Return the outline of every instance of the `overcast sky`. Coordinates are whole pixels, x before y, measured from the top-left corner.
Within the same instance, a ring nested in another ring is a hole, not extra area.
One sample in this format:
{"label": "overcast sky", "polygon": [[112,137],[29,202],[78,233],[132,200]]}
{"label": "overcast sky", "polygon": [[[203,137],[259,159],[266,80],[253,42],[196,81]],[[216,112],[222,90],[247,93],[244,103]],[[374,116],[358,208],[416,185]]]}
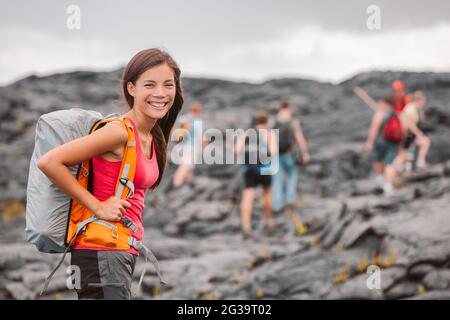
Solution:
{"label": "overcast sky", "polygon": [[[141,49],[155,46],[169,50],[181,67],[184,75],[214,77],[235,80],[259,81],[282,76],[301,77],[338,82],[358,72],[373,70],[450,71],[450,0],[411,1],[399,0],[345,0],[341,1],[259,0],[200,0],[120,1],[42,0],[38,1],[2,0],[0,4],[0,86],[31,74],[41,75],[74,70],[110,70],[126,64],[131,57]],[[369,30],[366,23],[370,15],[366,11],[369,5],[377,5],[381,11],[381,30]],[[80,8],[81,26],[80,30],[69,30],[65,24],[70,15],[66,11],[69,5],[76,5]]]}

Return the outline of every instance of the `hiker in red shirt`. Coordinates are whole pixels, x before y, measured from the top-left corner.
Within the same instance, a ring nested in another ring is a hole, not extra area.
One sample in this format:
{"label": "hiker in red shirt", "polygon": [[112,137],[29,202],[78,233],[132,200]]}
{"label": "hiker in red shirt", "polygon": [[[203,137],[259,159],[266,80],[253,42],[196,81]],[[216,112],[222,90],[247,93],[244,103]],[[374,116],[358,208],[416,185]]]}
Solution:
{"label": "hiker in red shirt", "polygon": [[392,100],[393,109],[395,112],[399,112],[403,111],[404,107],[410,102],[405,90],[405,86],[403,82],[400,80],[394,80],[392,84],[393,93]]}

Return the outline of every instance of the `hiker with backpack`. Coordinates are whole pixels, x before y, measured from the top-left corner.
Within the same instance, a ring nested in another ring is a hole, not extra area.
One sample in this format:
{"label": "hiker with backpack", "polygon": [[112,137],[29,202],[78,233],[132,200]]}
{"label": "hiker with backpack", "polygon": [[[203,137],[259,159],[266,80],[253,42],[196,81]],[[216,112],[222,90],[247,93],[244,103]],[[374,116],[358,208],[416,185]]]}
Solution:
{"label": "hiker with backpack", "polygon": [[408,160],[408,153],[417,146],[418,149],[415,167],[419,169],[423,169],[427,167],[426,158],[431,145],[431,141],[420,128],[420,124],[423,119],[423,109],[426,103],[426,95],[421,91],[416,91],[411,94],[411,101],[403,110],[400,115],[400,119],[402,123],[404,140],[400,149],[397,161],[403,163]]}
{"label": "hiker with backpack", "polygon": [[[297,195],[298,171],[297,167],[299,163],[306,164],[310,161],[310,157],[307,143],[304,137],[299,120],[293,118],[292,112],[292,108],[289,102],[283,101],[280,107],[272,129],[279,129],[279,141],[278,146],[279,164],[279,168],[272,178],[273,206],[273,212],[277,213],[281,212],[286,208],[293,205],[296,199]],[[298,146],[301,152],[301,157],[298,156],[297,148]]]}
{"label": "hiker with backpack", "polygon": [[190,105],[189,114],[179,118],[180,128],[184,131],[181,137],[182,141],[180,142],[182,154],[179,165],[174,174],[173,181],[173,186],[176,188],[180,187],[184,184],[191,184],[193,179],[194,167],[202,155],[203,142],[202,121],[201,116],[202,108],[199,102],[195,102]]}
{"label": "hiker with backpack", "polygon": [[367,140],[365,147],[365,152],[369,153],[373,153],[374,161],[373,166],[376,176],[377,182],[382,183],[383,188],[383,192],[386,196],[392,195],[394,189],[393,184],[397,171],[397,166],[393,163],[398,154],[402,137],[402,128],[398,113],[394,111],[394,107],[391,98],[384,97],[379,100],[374,114],[369,128]]}
{"label": "hiker with backpack", "polygon": [[[79,299],[131,299],[131,284],[137,256],[140,254],[150,258],[155,265],[158,276],[161,277],[156,259],[142,242],[143,234],[142,215],[145,204],[145,192],[153,190],[160,184],[164,173],[170,132],[183,105],[183,95],[180,79],[180,68],[168,53],[154,48],[141,51],[132,58],[124,70],[121,81],[121,89],[129,109],[124,115],[107,120],[99,119],[89,134],[57,146],[38,159],[32,159],[30,166],[30,176],[27,200],[27,239],[45,252],[71,252],[71,264],[81,270],[81,287],[76,289]],[[47,131],[37,131],[35,153],[56,139],[52,135],[56,125],[64,135],[64,122],[73,125],[66,132],[73,132],[86,125],[80,121],[76,122],[72,116],[63,118],[58,115],[86,116],[81,111],[71,110],[66,113],[47,114],[38,125],[51,125]],[[72,198],[68,204],[69,214],[65,211],[58,216],[52,216],[53,221],[39,221],[39,214],[47,216],[47,212],[39,212],[33,206],[43,200],[46,206],[50,200],[42,199],[49,195],[44,192],[60,192]],[[38,187],[33,180],[45,182]],[[72,167],[77,167],[77,175],[73,175]],[[44,180],[46,175],[51,183]],[[144,278],[142,273],[139,285]]]}
{"label": "hiker with backpack", "polygon": [[252,238],[254,235],[252,228],[252,213],[256,190],[257,186],[263,186],[263,199],[264,227],[267,231],[273,229],[272,212],[272,197],[270,165],[270,155],[276,153],[276,144],[275,137],[269,129],[268,123],[269,119],[267,112],[260,112],[255,116],[254,123],[251,129],[246,131],[238,137],[235,145],[235,154],[239,155],[244,154],[244,160],[241,167],[244,179],[244,187],[242,193],[242,198],[240,208],[242,235],[246,239]]}

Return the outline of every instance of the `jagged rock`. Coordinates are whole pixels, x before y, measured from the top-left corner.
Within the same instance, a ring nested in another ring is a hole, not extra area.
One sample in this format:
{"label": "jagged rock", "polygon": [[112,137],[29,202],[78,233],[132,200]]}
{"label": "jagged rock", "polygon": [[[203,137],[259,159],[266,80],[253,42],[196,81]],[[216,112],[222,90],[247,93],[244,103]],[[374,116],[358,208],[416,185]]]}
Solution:
{"label": "jagged rock", "polygon": [[431,168],[423,172],[416,172],[405,178],[406,182],[417,183],[417,182],[421,182],[440,177],[444,175],[444,167],[440,166],[436,166],[436,167]]}
{"label": "jagged rock", "polygon": [[[321,232],[319,236],[318,240],[322,241],[330,234],[332,230],[336,230],[338,231],[342,230],[342,227],[337,228],[336,225],[339,223],[340,219],[344,217],[347,211],[347,204],[345,203],[340,203],[339,205],[339,209],[337,208],[333,208],[333,212],[334,211],[340,210],[336,213],[330,215],[330,219],[327,223],[324,228]],[[334,234],[336,237],[336,231]],[[337,234],[338,237],[340,235],[338,234]]]}
{"label": "jagged rock", "polygon": [[447,176],[449,176],[450,174],[450,161],[446,161],[443,165],[444,174]]}
{"label": "jagged rock", "polygon": [[40,253],[33,245],[26,243],[19,242],[17,243],[0,244],[0,251],[3,253],[0,257],[0,266],[2,266],[2,262],[5,263],[10,263],[13,265],[17,264],[17,265],[21,266],[25,263],[32,262],[47,262],[50,260],[57,260],[59,255],[55,255]]}
{"label": "jagged rock", "polygon": [[[245,252],[239,251],[229,252],[211,253],[203,255],[194,260],[192,259],[181,261],[179,260],[174,263],[169,270],[166,270],[167,280],[170,283],[176,283],[170,293],[186,299],[198,299],[204,291],[205,287],[209,287],[208,283],[210,279],[214,278],[214,274],[222,274],[230,270],[237,269],[245,270],[248,256]],[[168,293],[160,295],[164,299]],[[174,278],[178,280],[174,282]],[[229,281],[233,281],[230,277]]]}
{"label": "jagged rock", "polygon": [[75,290],[69,290],[67,291],[59,291],[48,293],[38,297],[39,300],[75,300],[77,299],[77,295]]}
{"label": "jagged rock", "polygon": [[380,186],[375,179],[371,178],[372,179],[367,179],[359,180],[355,181],[352,189],[351,196],[355,197],[358,196],[367,195],[380,194]]}
{"label": "jagged rock", "polygon": [[166,235],[171,236],[171,237],[180,235],[181,231],[179,227],[180,226],[178,226],[174,224],[169,224],[165,226],[163,230]]}
{"label": "jagged rock", "polygon": [[225,218],[230,211],[230,205],[226,202],[196,202],[189,202],[186,206],[178,211],[175,223],[177,227],[189,232],[200,235],[203,235],[211,233],[210,226],[211,223],[216,223]]}
{"label": "jagged rock", "polygon": [[429,246],[425,249],[416,255],[414,259],[410,262],[410,268],[414,267],[417,265],[425,263],[429,263],[435,266],[441,265],[450,259],[450,249],[447,244],[441,243],[443,244],[436,244],[432,246]]}
{"label": "jagged rock", "polygon": [[169,210],[166,208],[161,208],[147,207],[144,212],[143,217],[143,224],[144,228],[153,228],[160,229],[165,227],[175,220],[176,212]]}
{"label": "jagged rock", "polygon": [[42,285],[49,274],[49,272],[45,271],[41,272],[24,272],[22,276],[22,281],[25,286],[30,289],[35,288]]}
{"label": "jagged rock", "polygon": [[[382,197],[370,195],[369,196],[360,196],[348,198],[346,201],[349,210],[364,214],[373,210],[380,209],[384,211],[388,211],[398,209],[399,205],[399,199]],[[373,213],[369,214],[373,216]]]}
{"label": "jagged rock", "polygon": [[12,297],[13,299],[18,300],[32,300],[36,298],[37,296],[37,292],[32,291],[25,287],[22,283],[18,282],[14,282],[7,284],[5,287],[8,292]]}
{"label": "jagged rock", "polygon": [[413,267],[408,271],[408,275],[412,278],[417,279],[422,279],[425,275],[430,273],[435,270],[435,267],[433,265],[426,263],[422,264],[415,265],[414,267]]}
{"label": "jagged rock", "polygon": [[21,268],[25,263],[25,261],[21,255],[20,252],[15,252],[10,250],[6,251],[5,249],[0,256],[0,270],[8,270]]}
{"label": "jagged rock", "polygon": [[345,230],[342,235],[341,240],[342,243],[345,248],[349,248],[355,244],[358,240],[366,234],[373,231],[371,223],[367,222],[362,222],[355,218],[349,225]]}
{"label": "jagged rock", "polygon": [[185,185],[178,189],[174,190],[170,196],[168,205],[170,209],[176,211],[185,205],[185,204],[190,202],[190,200],[195,198],[195,194],[192,193],[192,189],[189,186]]}
{"label": "jagged rock", "polygon": [[207,191],[211,193],[218,189],[223,187],[223,183],[216,179],[212,179],[204,176],[198,176],[194,181],[194,187],[195,191],[199,193],[203,191]]}
{"label": "jagged rock", "polygon": [[[22,281],[23,273],[25,272],[21,269],[17,269],[19,270],[8,270],[5,272],[4,272],[6,279],[13,281],[19,282]],[[0,286],[1,288],[1,284]]]}
{"label": "jagged rock", "polygon": [[410,282],[406,281],[408,282],[400,282],[384,293],[386,298],[389,299],[401,299],[413,296],[417,294],[419,290],[419,285],[414,282]]}
{"label": "jagged rock", "polygon": [[42,272],[47,272],[47,276],[50,272],[50,268],[48,264],[43,262],[37,262],[33,263],[30,263],[26,264],[23,268],[11,270],[6,271],[5,274],[6,278],[13,281],[22,281],[24,277],[24,275],[28,273],[32,273],[37,271]]}
{"label": "jagged rock", "polygon": [[445,291],[434,291],[426,292],[423,294],[418,295],[411,298],[411,300],[450,300],[450,292],[447,290],[443,290]]}
{"label": "jagged rock", "polygon": [[206,221],[214,222],[215,221],[219,221],[225,218],[225,217],[229,211],[230,207],[228,203],[224,202],[220,202],[214,201],[216,202],[196,203],[197,209],[193,217],[199,220]]}
{"label": "jagged rock", "polygon": [[399,267],[390,267],[392,268],[385,269],[381,269],[380,273],[381,277],[381,289],[385,292],[389,290],[397,283],[406,276],[406,272],[405,268]]}
{"label": "jagged rock", "polygon": [[194,246],[188,241],[182,239],[174,238],[169,238],[165,237],[162,239],[154,239],[154,237],[149,237],[146,235],[143,240],[145,244],[147,244],[158,258],[158,260],[179,259],[185,257],[190,257],[199,255],[201,253],[211,249],[206,246],[204,246],[201,248]]}
{"label": "jagged rock", "polygon": [[422,282],[424,283],[426,289],[433,290],[442,290],[449,289],[450,287],[450,270],[434,270],[427,274],[424,278]]}
{"label": "jagged rock", "polygon": [[317,178],[322,178],[324,175],[324,170],[322,164],[318,163],[312,164],[308,164],[310,165],[306,166],[304,172],[305,174],[313,176]]}
{"label": "jagged rock", "polygon": [[[68,276],[64,275],[65,276],[55,276],[51,281],[46,291],[46,294],[51,294],[64,292],[68,290]],[[43,288],[43,283],[37,288],[40,290]]]}
{"label": "jagged rock", "polygon": [[350,213],[346,214],[347,210],[347,207],[345,203],[341,208],[340,219],[339,221],[333,225],[332,225],[330,230],[326,235],[323,240],[323,244],[325,248],[329,248],[336,243],[336,242],[340,237],[345,227],[352,221],[354,217],[354,213]]}

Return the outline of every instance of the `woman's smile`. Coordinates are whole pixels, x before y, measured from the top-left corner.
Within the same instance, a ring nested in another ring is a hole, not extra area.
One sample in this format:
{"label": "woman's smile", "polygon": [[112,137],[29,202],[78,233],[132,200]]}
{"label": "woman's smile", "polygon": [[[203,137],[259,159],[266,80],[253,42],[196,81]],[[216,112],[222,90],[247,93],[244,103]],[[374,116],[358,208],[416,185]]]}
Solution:
{"label": "woman's smile", "polygon": [[163,111],[167,105],[168,103],[169,102],[153,101],[149,100],[151,101],[147,101],[147,104],[151,107],[159,111]]}

